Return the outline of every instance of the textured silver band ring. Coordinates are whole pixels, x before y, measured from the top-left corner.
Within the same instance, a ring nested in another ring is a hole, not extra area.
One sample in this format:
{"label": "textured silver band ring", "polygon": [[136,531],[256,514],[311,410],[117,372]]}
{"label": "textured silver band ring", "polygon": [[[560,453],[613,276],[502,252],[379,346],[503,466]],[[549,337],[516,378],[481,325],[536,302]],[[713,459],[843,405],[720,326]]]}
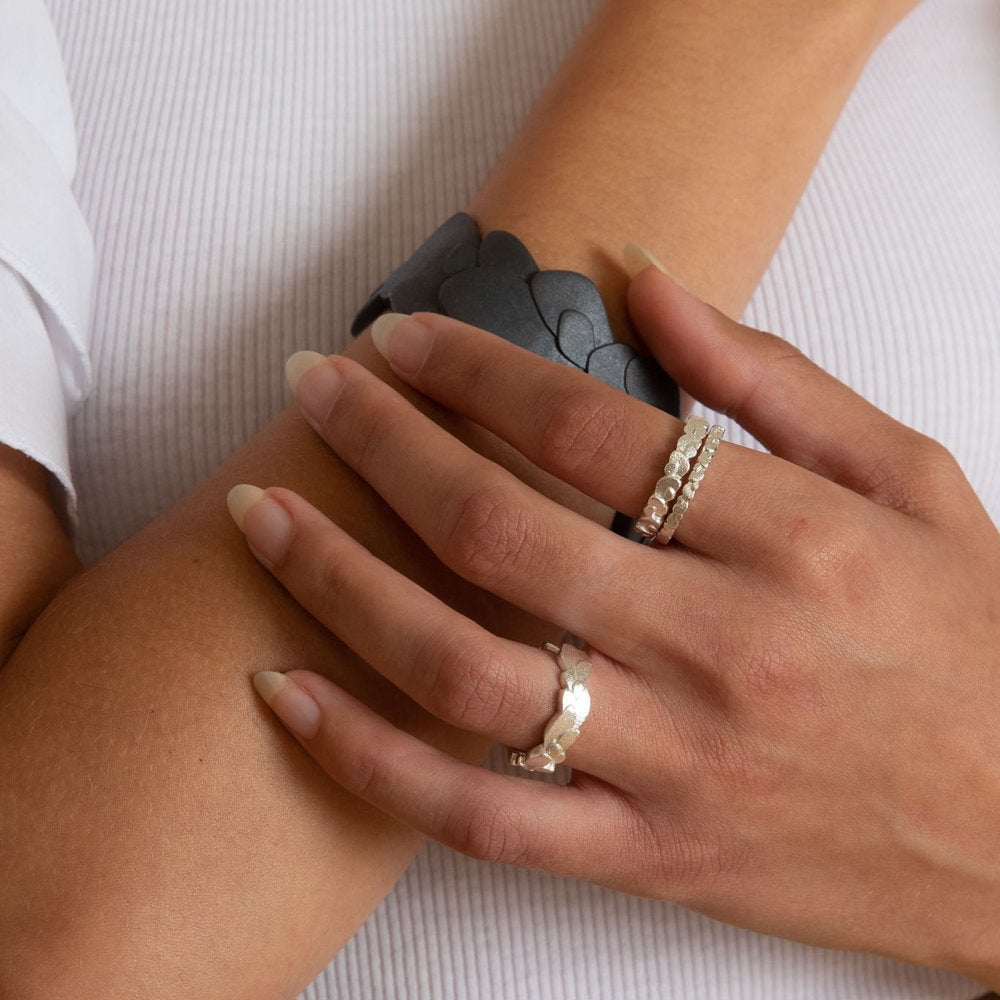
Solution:
{"label": "textured silver band ring", "polygon": [[695,457],[709,429],[708,421],[700,417],[690,416],[685,423],[683,432],[679,438],[664,467],[663,475],[657,482],[644,510],[635,523],[635,531],[649,541],[656,537],[690,467],[691,460]]}
{"label": "textured silver band ring", "polygon": [[662,523],[655,539],[656,545],[665,545],[669,543],[688,508],[709,466],[724,435],[723,425],[713,425],[709,431],[687,479]]}
{"label": "textured silver band ring", "polygon": [[568,750],[580,735],[580,730],[590,711],[590,694],[585,682],[592,666],[581,650],[571,645],[565,644],[559,647],[547,642],[542,648],[555,656],[560,672],[559,706],[555,714],[546,726],[541,743],[529,751],[510,750],[510,764],[530,771],[554,772],[556,764],[564,762]]}

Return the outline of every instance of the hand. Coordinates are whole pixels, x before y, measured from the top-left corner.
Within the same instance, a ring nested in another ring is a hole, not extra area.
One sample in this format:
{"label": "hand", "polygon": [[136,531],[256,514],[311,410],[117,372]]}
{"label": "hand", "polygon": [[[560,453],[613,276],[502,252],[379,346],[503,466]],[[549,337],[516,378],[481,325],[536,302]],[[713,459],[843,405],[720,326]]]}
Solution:
{"label": "hand", "polygon": [[[697,400],[733,416],[773,453],[722,444],[670,547],[641,547],[560,506],[461,444],[364,369],[342,358],[297,357],[291,367],[299,404],[322,437],[456,573],[516,605],[586,640],[592,711],[568,757],[573,779],[565,788],[498,774],[456,761],[396,729],[329,681],[309,671],[258,675],[258,690],[334,780],[393,816],[466,854],[591,880],[626,892],[673,900],[728,922],[817,945],[871,952],[1000,980],[1000,745],[995,718],[1000,699],[1000,537],[954,460],[941,446],[881,413],[777,337],[737,325],[647,267],[628,290],[631,318],[661,363]],[[391,570],[290,490],[238,488],[232,508],[258,558],[319,621],[422,706],[449,723],[514,747],[532,747],[553,712],[557,678],[550,654],[494,636]],[[448,318],[421,313],[391,328],[384,318],[373,333],[398,375],[438,403],[486,427],[556,477],[615,509],[639,513],[682,427],[678,421],[590,378]]]}

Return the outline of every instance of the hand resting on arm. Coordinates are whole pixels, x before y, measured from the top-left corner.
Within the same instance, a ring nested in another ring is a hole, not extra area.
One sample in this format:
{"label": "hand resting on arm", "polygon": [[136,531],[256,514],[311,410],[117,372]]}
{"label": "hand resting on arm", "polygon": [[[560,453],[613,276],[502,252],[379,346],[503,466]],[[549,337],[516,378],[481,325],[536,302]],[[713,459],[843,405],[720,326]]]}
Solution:
{"label": "hand resting on arm", "polygon": [[[5,847],[0,869],[0,992],[33,997],[293,996],[311,979],[386,893],[421,843],[418,835],[332,785],[257,699],[248,678],[257,670],[307,667],[322,672],[421,738],[473,761],[488,744],[439,724],[350,654],[254,564],[225,509],[225,494],[235,482],[281,483],[300,493],[378,556],[492,632],[533,644],[552,638],[553,628],[469,586],[443,567],[360,479],[329,453],[296,411],[289,410],[173,508],[66,588],[39,619],[0,675],[0,841]],[[618,335],[627,336],[618,252],[630,240],[670,250],[670,266],[704,295],[733,312],[743,305],[780,236],[844,100],[886,24],[857,4],[830,5],[800,18],[807,5],[699,6],[641,0],[605,4],[481,193],[467,206],[483,230],[508,227],[522,238],[542,267],[579,268],[599,282]],[[448,429],[564,505],[599,519],[608,511],[529,465],[495,439],[430,404],[416,401]],[[365,335],[347,354],[401,390]],[[765,64],[753,52],[778,37],[784,43]],[[730,196],[725,212],[718,208],[720,188]]]}

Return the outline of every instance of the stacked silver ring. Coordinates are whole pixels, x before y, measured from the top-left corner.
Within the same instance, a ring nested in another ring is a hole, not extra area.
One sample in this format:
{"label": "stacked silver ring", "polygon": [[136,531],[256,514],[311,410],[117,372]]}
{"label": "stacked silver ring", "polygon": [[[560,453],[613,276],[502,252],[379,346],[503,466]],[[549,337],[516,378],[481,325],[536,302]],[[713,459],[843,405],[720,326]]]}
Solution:
{"label": "stacked silver ring", "polygon": [[642,513],[635,523],[635,531],[649,541],[664,545],[670,541],[700,484],[724,434],[722,425],[710,425],[703,417],[690,416],[685,423],[684,429],[665,465],[663,475],[656,484]]}

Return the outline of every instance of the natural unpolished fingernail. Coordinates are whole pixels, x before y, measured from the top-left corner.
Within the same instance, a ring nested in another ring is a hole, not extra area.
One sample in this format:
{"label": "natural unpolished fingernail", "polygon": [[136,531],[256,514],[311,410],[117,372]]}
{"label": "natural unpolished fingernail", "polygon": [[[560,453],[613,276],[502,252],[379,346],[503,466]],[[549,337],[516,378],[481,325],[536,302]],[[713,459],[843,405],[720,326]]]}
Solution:
{"label": "natural unpolished fingernail", "polygon": [[250,547],[255,554],[270,566],[278,562],[287,551],[293,528],[292,518],[284,506],[257,487],[249,484],[239,484],[228,493],[227,504],[231,514],[238,527],[243,531]]}
{"label": "natural unpolished fingernail", "polygon": [[302,351],[291,356],[286,363],[286,374],[290,387],[307,419],[317,431],[321,431],[324,423],[343,385],[343,376],[327,358],[314,352]]}
{"label": "natural unpolished fingernail", "polygon": [[280,672],[272,671],[262,671],[253,675],[253,684],[257,691],[272,710],[291,732],[303,739],[312,739],[319,730],[321,715],[320,706],[304,689]]}
{"label": "natural unpolished fingernail", "polygon": [[412,376],[418,372],[428,357],[434,336],[434,332],[420,322],[412,319],[409,315],[390,312],[383,314],[376,319],[371,331],[372,341],[379,351],[400,374]]}
{"label": "natural unpolished fingernail", "polygon": [[285,366],[285,376],[288,385],[294,395],[299,381],[306,372],[320,364],[328,361],[327,357],[314,351],[302,350],[291,355],[287,360]]}
{"label": "natural unpolished fingernail", "polygon": [[674,275],[669,272],[659,259],[654,256],[649,250],[636,243],[628,243],[623,250],[623,260],[630,279],[635,278],[638,273],[650,266],[654,267],[666,276],[685,292],[692,294],[689,288]]}
{"label": "natural unpolished fingernail", "polygon": [[623,261],[631,279],[640,272],[651,265],[667,275],[666,269],[662,264],[652,253],[637,243],[629,243],[623,249]]}
{"label": "natural unpolished fingernail", "polygon": [[246,512],[264,496],[264,490],[249,484],[240,484],[233,487],[227,495],[227,505],[230,513],[237,526],[243,531]]}

